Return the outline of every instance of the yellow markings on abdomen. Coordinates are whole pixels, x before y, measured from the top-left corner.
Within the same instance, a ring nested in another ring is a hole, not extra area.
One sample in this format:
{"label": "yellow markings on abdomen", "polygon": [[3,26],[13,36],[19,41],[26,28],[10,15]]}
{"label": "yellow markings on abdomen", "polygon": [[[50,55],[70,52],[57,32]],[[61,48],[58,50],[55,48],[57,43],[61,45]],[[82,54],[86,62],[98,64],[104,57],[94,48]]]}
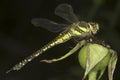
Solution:
{"label": "yellow markings on abdomen", "polygon": [[71,34],[69,32],[65,34],[60,34],[60,36],[56,38],[56,39],[55,43],[58,44],[62,43],[69,40],[70,38],[71,40]]}
{"label": "yellow markings on abdomen", "polygon": [[42,52],[41,53],[52,47],[61,43],[65,43],[64,42],[69,40],[71,37],[70,33],[69,32],[65,34],[62,33],[52,41],[46,45],[41,49]]}

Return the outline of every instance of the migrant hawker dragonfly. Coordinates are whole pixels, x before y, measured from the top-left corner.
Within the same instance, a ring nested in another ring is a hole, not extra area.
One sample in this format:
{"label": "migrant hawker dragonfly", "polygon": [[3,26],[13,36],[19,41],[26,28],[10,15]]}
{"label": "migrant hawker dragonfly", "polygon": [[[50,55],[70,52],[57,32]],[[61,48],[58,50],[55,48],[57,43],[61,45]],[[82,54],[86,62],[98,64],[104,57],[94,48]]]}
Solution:
{"label": "migrant hawker dragonfly", "polygon": [[96,34],[99,29],[99,25],[96,23],[91,22],[79,21],[78,17],[75,15],[71,6],[72,5],[66,4],[61,4],[57,6],[55,10],[55,14],[60,17],[61,17],[70,23],[69,25],[65,24],[59,24],[53,21],[51,21],[47,19],[42,18],[38,18],[32,19],[32,24],[35,26],[44,28],[52,32],[58,32],[62,31],[61,32],[58,36],[59,37],[57,37],[50,42],[44,46],[39,50],[34,53],[26,58],[22,61],[15,65],[14,67],[7,71],[8,72],[9,72],[13,70],[19,70],[29,62],[33,60],[33,59],[37,57],[44,52],[52,47],[65,42],[71,39],[72,38],[76,38],[83,39],[83,38],[92,36]]}

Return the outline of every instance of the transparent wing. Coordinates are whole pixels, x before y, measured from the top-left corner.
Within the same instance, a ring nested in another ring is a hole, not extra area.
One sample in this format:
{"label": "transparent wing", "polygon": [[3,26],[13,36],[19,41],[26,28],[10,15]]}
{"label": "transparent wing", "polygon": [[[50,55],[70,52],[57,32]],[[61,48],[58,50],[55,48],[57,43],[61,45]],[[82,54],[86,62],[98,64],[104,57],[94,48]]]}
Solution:
{"label": "transparent wing", "polygon": [[33,25],[37,27],[41,27],[48,30],[49,31],[54,32],[58,32],[63,30],[67,25],[63,24],[59,24],[55,22],[51,21],[47,19],[39,18],[34,18],[36,19],[32,19],[32,21],[31,21]]}
{"label": "transparent wing", "polygon": [[68,4],[60,4],[60,6],[59,4],[57,8],[56,6],[55,13],[55,14],[61,17],[71,23],[75,22],[79,20],[77,16],[74,14],[72,6]]}

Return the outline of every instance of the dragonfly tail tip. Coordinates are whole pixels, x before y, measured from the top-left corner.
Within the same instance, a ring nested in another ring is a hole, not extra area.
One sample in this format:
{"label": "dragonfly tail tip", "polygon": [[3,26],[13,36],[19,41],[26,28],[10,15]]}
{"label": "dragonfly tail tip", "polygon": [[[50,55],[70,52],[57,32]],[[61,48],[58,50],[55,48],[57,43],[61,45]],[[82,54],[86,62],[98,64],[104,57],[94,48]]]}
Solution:
{"label": "dragonfly tail tip", "polygon": [[13,72],[13,68],[10,69],[5,72],[7,74],[11,72],[12,70]]}

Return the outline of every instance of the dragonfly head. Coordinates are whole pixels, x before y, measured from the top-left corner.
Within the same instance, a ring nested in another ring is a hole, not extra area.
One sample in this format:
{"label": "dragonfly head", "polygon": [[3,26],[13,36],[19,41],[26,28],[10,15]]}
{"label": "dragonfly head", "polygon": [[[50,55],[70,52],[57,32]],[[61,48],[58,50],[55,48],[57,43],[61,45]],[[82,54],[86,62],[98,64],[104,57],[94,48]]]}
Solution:
{"label": "dragonfly head", "polygon": [[99,29],[99,27],[98,23],[89,22],[88,24],[90,29],[93,34],[96,34]]}

